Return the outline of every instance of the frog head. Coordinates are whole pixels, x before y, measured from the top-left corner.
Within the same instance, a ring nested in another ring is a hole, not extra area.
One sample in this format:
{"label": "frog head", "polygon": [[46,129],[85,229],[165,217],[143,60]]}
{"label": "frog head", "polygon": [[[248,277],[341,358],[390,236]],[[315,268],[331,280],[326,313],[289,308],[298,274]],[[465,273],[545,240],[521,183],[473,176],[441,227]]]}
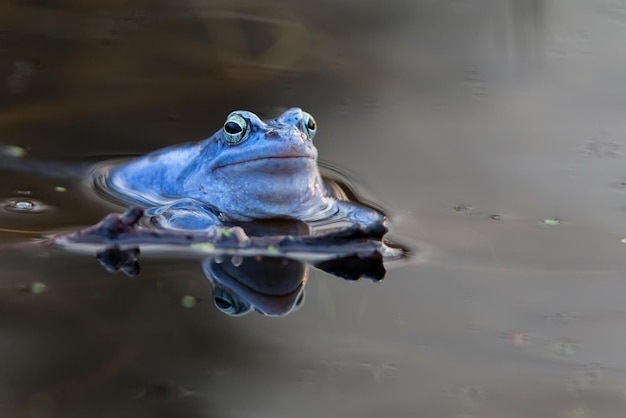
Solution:
{"label": "frog head", "polygon": [[204,173],[212,182],[213,186],[220,191],[220,196],[216,196],[217,204],[236,219],[273,217],[278,216],[301,216],[303,208],[319,208],[318,204],[323,197],[323,186],[317,164],[317,151],[312,141],[317,129],[316,122],[310,114],[298,108],[290,108],[277,118],[263,121],[253,113],[246,111],[234,111],[228,115],[221,130],[214,134],[208,152]]}

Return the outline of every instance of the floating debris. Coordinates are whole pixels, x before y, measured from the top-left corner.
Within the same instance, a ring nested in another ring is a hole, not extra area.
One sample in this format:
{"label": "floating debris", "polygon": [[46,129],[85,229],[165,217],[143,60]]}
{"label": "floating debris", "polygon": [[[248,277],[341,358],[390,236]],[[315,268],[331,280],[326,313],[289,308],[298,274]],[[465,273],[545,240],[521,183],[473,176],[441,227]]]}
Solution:
{"label": "floating debris", "polygon": [[195,297],[190,295],[186,295],[181,298],[181,306],[188,309],[193,308],[196,306],[199,300]]}
{"label": "floating debris", "polygon": [[14,145],[4,145],[0,146],[0,154],[2,154],[9,157],[17,158],[21,158],[25,156],[27,152],[27,150],[21,147]]}
{"label": "floating debris", "polygon": [[473,209],[470,205],[466,204],[456,204],[452,206],[452,208],[455,212],[469,214]]}
{"label": "floating debris", "polygon": [[176,401],[184,397],[193,395],[196,392],[171,381],[166,380],[164,381],[154,381],[148,382],[146,386],[135,396],[138,398],[143,398],[151,401],[160,402],[171,402]]}
{"label": "floating debris", "polygon": [[62,193],[67,192],[67,188],[66,188],[62,186],[57,186],[53,189],[57,192]]}
{"label": "floating debris", "polygon": [[215,251],[215,246],[213,243],[205,242],[200,242],[198,243],[194,243],[190,245],[190,248],[196,250],[207,252],[211,252]]}
{"label": "floating debris", "polygon": [[552,218],[547,218],[542,221],[543,224],[550,226],[555,226],[563,224],[561,219],[554,217],[550,217]]}
{"label": "floating debris", "polygon": [[563,339],[553,342],[551,346],[553,351],[557,354],[564,356],[573,354],[575,352],[575,348],[574,344],[570,341],[565,339]]}
{"label": "floating debris", "polygon": [[44,283],[40,282],[31,282],[26,288],[27,291],[32,294],[41,294],[45,292],[47,287]]}

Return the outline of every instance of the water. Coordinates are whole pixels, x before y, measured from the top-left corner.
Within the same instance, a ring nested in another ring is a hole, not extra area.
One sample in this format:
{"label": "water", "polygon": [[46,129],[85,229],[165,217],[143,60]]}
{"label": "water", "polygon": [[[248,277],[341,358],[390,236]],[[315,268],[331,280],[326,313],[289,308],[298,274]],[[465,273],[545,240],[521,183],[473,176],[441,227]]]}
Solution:
{"label": "water", "polygon": [[[349,2],[201,2],[64,2],[4,2],[0,9],[3,92],[0,96],[1,142],[22,147],[32,158],[81,160],[141,152],[210,135],[232,109],[248,109],[270,117],[286,106],[299,105],[315,116],[320,129],[315,139],[321,158],[358,180],[359,193],[388,209],[394,229],[391,237],[425,250],[422,262],[392,265],[383,283],[348,282],[311,268],[304,302],[294,314],[278,319],[251,314],[233,319],[213,308],[211,288],[196,261],[144,259],[139,277],[106,273],[93,258],[46,248],[13,251],[0,257],[0,408],[6,417],[159,416],[328,416],[529,417],[616,417],[626,410],[624,271],[624,108],[626,5],[619,0],[518,0]],[[46,205],[41,212],[1,211],[0,228],[22,231],[0,233],[1,243],[23,242],[38,232],[92,224],[114,208],[87,196],[79,181],[1,174],[0,199],[4,203],[19,199]]]}

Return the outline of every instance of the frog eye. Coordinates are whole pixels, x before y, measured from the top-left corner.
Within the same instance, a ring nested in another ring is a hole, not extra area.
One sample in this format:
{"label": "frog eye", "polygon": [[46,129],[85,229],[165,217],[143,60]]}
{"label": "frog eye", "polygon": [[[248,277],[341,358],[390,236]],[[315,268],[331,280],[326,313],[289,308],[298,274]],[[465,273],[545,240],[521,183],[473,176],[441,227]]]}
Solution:
{"label": "frog eye", "polygon": [[246,119],[241,116],[237,114],[231,114],[227,119],[223,127],[223,137],[225,141],[229,144],[233,145],[238,143],[244,139],[248,131],[248,123]]}
{"label": "frog eye", "polygon": [[214,292],[213,300],[216,307],[222,312],[228,315],[234,316],[241,315],[247,313],[246,307],[241,305],[234,299],[232,295],[222,288],[216,288]]}
{"label": "frog eye", "polygon": [[309,139],[313,139],[314,136],[316,132],[316,123],[314,118],[309,114],[305,112],[303,112],[302,122],[302,130],[306,135]]}

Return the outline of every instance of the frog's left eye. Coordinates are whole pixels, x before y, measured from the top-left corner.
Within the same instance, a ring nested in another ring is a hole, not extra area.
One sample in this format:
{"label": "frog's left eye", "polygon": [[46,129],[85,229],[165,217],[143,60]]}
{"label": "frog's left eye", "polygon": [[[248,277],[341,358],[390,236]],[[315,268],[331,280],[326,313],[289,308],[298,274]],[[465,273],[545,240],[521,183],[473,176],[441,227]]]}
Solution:
{"label": "frog's left eye", "polygon": [[315,119],[309,114],[305,112],[303,112],[302,122],[302,130],[306,135],[309,139],[313,139],[314,135],[315,135],[317,126],[316,123]]}
{"label": "frog's left eye", "polygon": [[248,132],[248,128],[249,128],[247,120],[241,116],[237,114],[231,114],[227,119],[223,127],[223,137],[226,142],[231,145],[236,144],[243,140]]}

